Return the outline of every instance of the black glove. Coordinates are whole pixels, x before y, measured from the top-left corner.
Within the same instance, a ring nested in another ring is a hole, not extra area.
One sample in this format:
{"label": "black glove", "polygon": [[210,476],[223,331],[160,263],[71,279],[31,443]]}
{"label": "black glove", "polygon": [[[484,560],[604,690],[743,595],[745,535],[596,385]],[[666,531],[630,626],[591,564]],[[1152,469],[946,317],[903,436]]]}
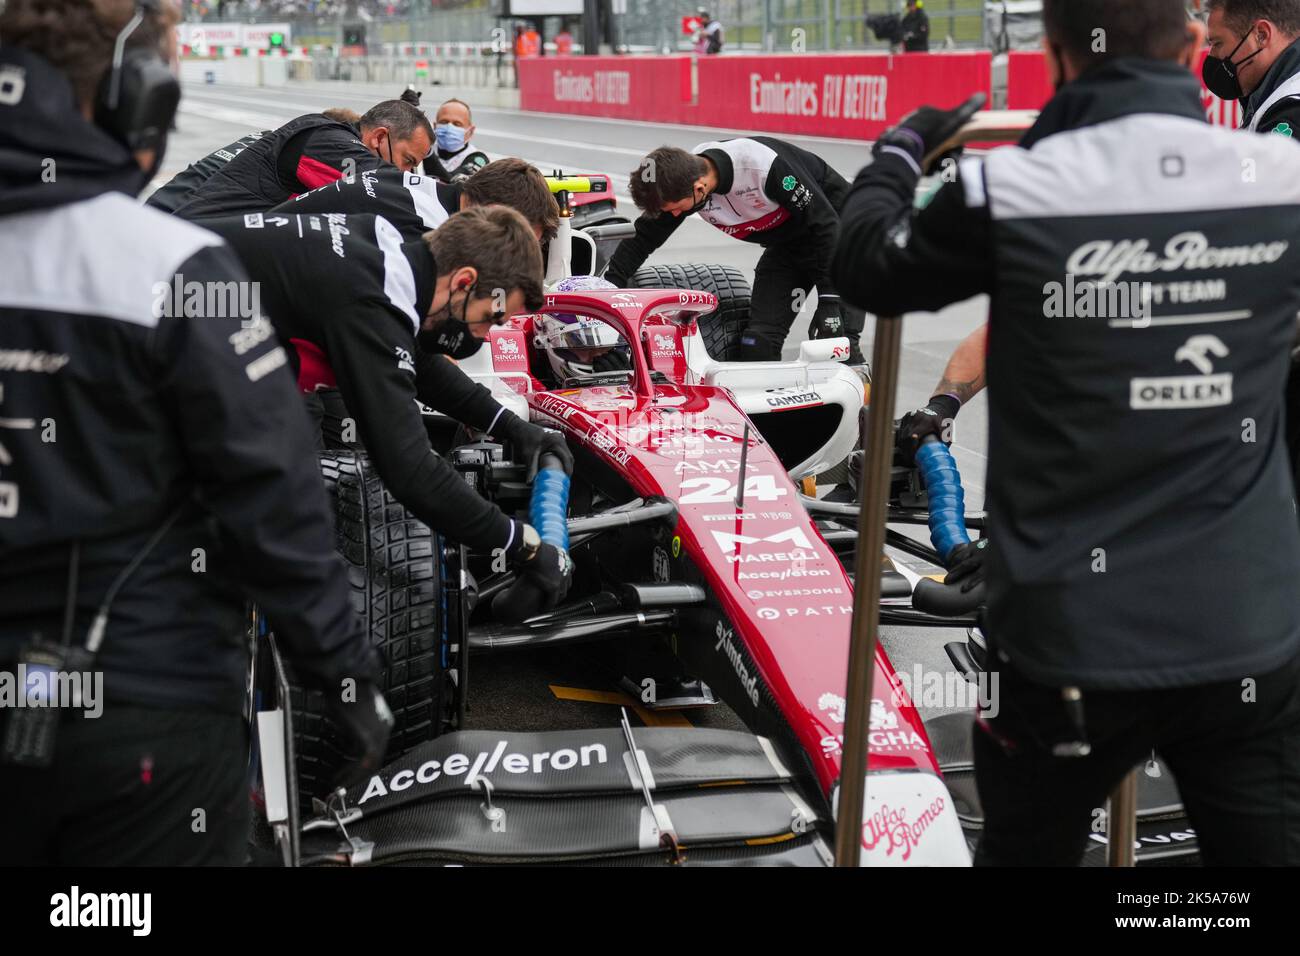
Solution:
{"label": "black glove", "polygon": [[566,474],[573,475],[574,458],[560,432],[530,423],[506,411],[502,416],[503,424],[493,430],[513,443],[518,458],[527,463],[527,480],[531,482],[538,472],[540,457],[544,453],[550,453],[559,458]]}
{"label": "black glove", "polygon": [[961,583],[961,593],[968,593],[985,582],[984,562],[989,542],[987,538],[961,545],[950,554],[947,560],[948,572],[944,581],[945,586]]}
{"label": "black glove", "polygon": [[503,624],[517,624],[530,617],[548,611],[557,606],[567,593],[572,575],[572,565],[567,553],[543,541],[532,559],[518,562],[518,580],[494,599],[492,605],[493,615]]}
{"label": "black glove", "polygon": [[[977,93],[959,107],[951,110],[942,110],[927,106],[917,109],[883,134],[873,148],[873,156],[878,158],[885,152],[903,152],[912,159],[923,174],[930,172],[925,161],[954,137],[985,104],[987,97],[982,93]],[[931,165],[940,157],[933,157]]]}
{"label": "black glove", "polygon": [[914,465],[916,452],[928,436],[933,435],[946,444],[951,445],[949,423],[954,421],[962,405],[953,395],[935,395],[926,406],[903,417],[899,424],[896,443],[905,463],[909,466]]}
{"label": "black glove", "polygon": [[834,338],[847,336],[845,325],[842,315],[840,297],[835,294],[824,294],[819,291],[817,308],[810,325],[810,339]]}
{"label": "black glove", "polygon": [[355,700],[345,700],[341,688],[325,691],[326,707],[330,717],[344,739],[344,763],[337,773],[334,786],[349,786],[376,772],[382,765],[391,731],[394,725],[394,718],[384,698],[375,684],[367,680],[359,680],[355,687]]}

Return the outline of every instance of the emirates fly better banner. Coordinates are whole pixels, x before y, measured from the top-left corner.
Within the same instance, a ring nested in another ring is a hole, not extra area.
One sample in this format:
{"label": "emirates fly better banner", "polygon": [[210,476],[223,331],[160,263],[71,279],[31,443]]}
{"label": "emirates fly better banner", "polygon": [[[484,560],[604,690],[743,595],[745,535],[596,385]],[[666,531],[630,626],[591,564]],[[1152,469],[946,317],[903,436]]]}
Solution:
{"label": "emirates fly better banner", "polygon": [[543,58],[519,62],[521,102],[523,109],[770,132],[871,140],[913,109],[923,104],[956,105],[977,91],[990,92],[991,58],[987,51],[922,55],[733,56],[701,58],[682,56]]}
{"label": "emirates fly better banner", "polygon": [[872,140],[912,110],[924,104],[955,106],[977,91],[990,92],[991,54],[982,51],[938,54],[715,57],[700,60],[698,70],[699,103],[694,121],[705,125],[797,134]]}
{"label": "emirates fly better banner", "polygon": [[[955,106],[979,90],[991,95],[992,59],[988,51],[894,55],[881,54],[771,55],[703,57],[655,56],[536,58],[519,62],[522,109],[632,119],[648,122],[689,124],[740,130],[872,140],[920,105]],[[1010,52],[1007,67],[1008,109],[1040,109],[1053,94],[1042,52]],[[1202,88],[1202,99],[1209,122],[1228,127],[1240,125],[1241,105],[1223,101]]]}

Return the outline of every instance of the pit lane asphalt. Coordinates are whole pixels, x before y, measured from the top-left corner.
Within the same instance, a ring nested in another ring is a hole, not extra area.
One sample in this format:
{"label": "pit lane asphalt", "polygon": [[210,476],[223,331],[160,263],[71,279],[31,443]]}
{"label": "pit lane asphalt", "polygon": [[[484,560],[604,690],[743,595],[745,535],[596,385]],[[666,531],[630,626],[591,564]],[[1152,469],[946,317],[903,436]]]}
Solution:
{"label": "pit lane asphalt", "polygon": [[[610,173],[623,215],[636,212],[626,194],[626,176],[648,150],[664,144],[690,148],[707,141],[745,135],[746,131],[528,113],[475,106],[476,144],[493,158],[520,155],[549,173],[552,169]],[[362,111],[399,90],[360,84],[336,83],[293,83],[279,89],[186,83],[177,124],[156,184],[160,185],[195,160],[253,130],[271,128],[302,114],[336,106]],[[509,656],[509,666],[481,666],[472,682],[470,727],[506,726],[522,730],[541,730],[549,721],[578,721],[581,726],[608,725],[616,711],[606,705],[554,700],[547,683],[579,682],[573,686],[593,687],[601,678],[580,668],[557,674],[548,656],[526,654]],[[982,297],[935,314],[918,314],[905,321],[901,379],[896,400],[896,416],[927,402],[954,346],[985,319],[988,303]],[[750,277],[761,249],[726,237],[709,225],[692,217],[649,262],[710,262],[738,267]],[[958,421],[954,449],[971,511],[983,508],[987,434],[987,401],[982,394],[964,408]],[[891,627],[883,629],[882,641],[897,669],[910,673],[918,663],[926,675],[953,671],[942,645],[963,636],[960,631]],[[816,153],[850,180],[870,158],[870,143],[810,137],[788,137],[792,142]],[[787,358],[794,357],[816,304],[811,298],[787,341]],[[728,727],[735,719],[719,707],[716,714],[686,711],[692,723]],[[861,348],[869,358],[875,321],[869,319]],[[954,710],[948,706],[921,706],[926,719]],[[425,93],[425,105],[432,108],[444,97],[433,87]],[[925,574],[937,572],[909,558],[901,560]],[[472,90],[457,92],[475,105]]]}

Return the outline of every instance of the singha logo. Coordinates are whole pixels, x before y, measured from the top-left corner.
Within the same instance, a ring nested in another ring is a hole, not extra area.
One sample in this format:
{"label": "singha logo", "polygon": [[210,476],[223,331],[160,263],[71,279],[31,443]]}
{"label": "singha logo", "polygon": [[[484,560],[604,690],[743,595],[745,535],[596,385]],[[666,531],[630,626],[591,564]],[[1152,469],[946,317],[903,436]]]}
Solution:
{"label": "singha logo", "polygon": [[874,698],[871,702],[870,717],[870,731],[881,731],[896,730],[898,726],[897,716],[887,710],[882,700]]}
{"label": "singha logo", "polygon": [[671,335],[661,334],[654,335],[654,345],[657,350],[671,353],[676,352],[676,341]]}
{"label": "singha logo", "polygon": [[827,692],[820,697],[818,703],[819,709],[824,712],[829,712],[829,718],[836,723],[843,724],[845,717],[846,701],[844,697],[833,693]]}
{"label": "singha logo", "polygon": [[498,342],[497,350],[500,355],[519,355],[518,343],[513,339],[503,339]]}

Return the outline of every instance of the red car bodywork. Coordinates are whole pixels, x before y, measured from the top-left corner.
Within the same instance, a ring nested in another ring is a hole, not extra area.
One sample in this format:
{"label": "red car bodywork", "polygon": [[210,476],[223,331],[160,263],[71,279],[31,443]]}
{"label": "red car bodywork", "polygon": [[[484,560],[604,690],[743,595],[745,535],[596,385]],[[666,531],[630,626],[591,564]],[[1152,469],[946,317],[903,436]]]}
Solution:
{"label": "red car bodywork", "polygon": [[[745,681],[755,678],[803,750],[826,797],[840,776],[840,750],[852,606],[852,585],[842,565],[800,503],[798,489],[761,435],[749,424],[743,504],[735,503],[742,445],[749,421],[725,388],[700,383],[685,361],[684,338],[694,332],[695,315],[717,307],[711,294],[647,289],[549,295],[542,312],[590,315],[612,324],[631,344],[635,367],[631,385],[549,390],[527,371],[533,316],[490,333],[494,367],[527,396],[533,420],[563,431],[571,443],[603,458],[639,497],[663,496],[678,504],[672,556],[692,561],[721,608],[732,633],[711,635]],[[875,658],[870,769],[939,771],[921,719],[882,647]],[[728,699],[739,716],[749,722],[746,701]],[[668,377],[669,384],[651,382],[652,369]]]}

